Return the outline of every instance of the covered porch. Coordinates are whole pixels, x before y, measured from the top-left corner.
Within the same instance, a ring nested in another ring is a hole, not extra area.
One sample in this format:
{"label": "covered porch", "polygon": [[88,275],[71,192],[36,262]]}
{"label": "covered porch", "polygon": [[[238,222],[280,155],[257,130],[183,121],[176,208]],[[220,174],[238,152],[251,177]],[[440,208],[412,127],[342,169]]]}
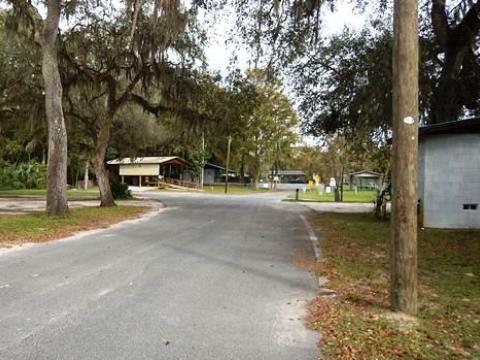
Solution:
{"label": "covered porch", "polygon": [[116,159],[108,162],[108,164],[113,166],[117,165],[119,168],[118,172],[122,183],[128,184],[130,186],[142,188],[143,187],[159,187],[161,183],[173,180],[181,181],[191,179],[188,171],[189,165],[187,161],[179,157],[144,157],[142,158],[130,158]]}

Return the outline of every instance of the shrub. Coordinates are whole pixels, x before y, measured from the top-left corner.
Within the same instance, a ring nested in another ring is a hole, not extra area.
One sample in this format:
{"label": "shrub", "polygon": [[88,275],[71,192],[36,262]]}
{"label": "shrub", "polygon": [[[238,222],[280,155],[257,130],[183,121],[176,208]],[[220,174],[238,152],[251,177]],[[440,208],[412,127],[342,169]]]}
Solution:
{"label": "shrub", "polygon": [[46,185],[46,166],[36,161],[31,161],[26,163],[12,164],[6,162],[1,164],[0,165],[0,188],[8,188],[17,189],[24,188],[28,189],[39,188],[44,188]]}
{"label": "shrub", "polygon": [[114,199],[130,199],[133,197],[131,192],[128,188],[128,185],[117,182],[113,182],[110,184],[112,193]]}

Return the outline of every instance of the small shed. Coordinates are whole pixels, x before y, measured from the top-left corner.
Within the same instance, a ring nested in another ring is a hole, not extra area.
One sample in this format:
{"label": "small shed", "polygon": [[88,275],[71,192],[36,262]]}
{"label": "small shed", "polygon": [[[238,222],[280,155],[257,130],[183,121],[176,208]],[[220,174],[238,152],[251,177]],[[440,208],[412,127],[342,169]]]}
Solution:
{"label": "small shed", "polygon": [[480,228],[480,118],[463,120],[419,127],[419,152],[418,175],[419,186],[420,216],[425,227],[440,228]]}
{"label": "small shed", "polygon": [[107,162],[108,165],[114,168],[118,168],[118,173],[121,178],[122,183],[126,183],[133,186],[158,186],[161,179],[172,179],[185,180],[185,177],[189,175],[188,171],[189,163],[180,157],[176,156],[169,156],[167,157],[150,157],[124,158],[112,160]]}
{"label": "small shed", "polygon": [[350,186],[355,186],[360,189],[377,189],[381,187],[381,174],[377,172],[373,171],[366,170],[362,170],[357,172],[349,173],[346,180]]}
{"label": "small shed", "polygon": [[[204,165],[204,185],[212,185],[221,183],[225,182],[226,168],[210,162]],[[228,175],[229,173],[229,181],[236,180],[237,178],[237,172],[233,170],[229,170]]]}

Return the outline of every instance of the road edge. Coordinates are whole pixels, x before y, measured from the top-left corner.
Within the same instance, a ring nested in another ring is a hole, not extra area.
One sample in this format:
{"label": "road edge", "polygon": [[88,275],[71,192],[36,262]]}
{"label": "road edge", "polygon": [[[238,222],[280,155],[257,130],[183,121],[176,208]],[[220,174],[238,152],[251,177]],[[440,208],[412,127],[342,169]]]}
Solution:
{"label": "road edge", "polygon": [[[106,227],[88,230],[80,231],[66,237],[53,239],[43,242],[33,243],[35,242],[29,242],[7,248],[0,248],[0,257],[5,255],[39,246],[47,246],[53,243],[65,242],[77,240],[90,235],[101,234],[101,233],[127,225],[139,223],[147,220],[157,215],[168,208],[162,201],[155,200],[153,201],[147,201],[156,204],[154,206],[150,205],[150,209],[136,218],[123,220],[119,222],[111,224]],[[136,204],[131,206],[137,206]]]}

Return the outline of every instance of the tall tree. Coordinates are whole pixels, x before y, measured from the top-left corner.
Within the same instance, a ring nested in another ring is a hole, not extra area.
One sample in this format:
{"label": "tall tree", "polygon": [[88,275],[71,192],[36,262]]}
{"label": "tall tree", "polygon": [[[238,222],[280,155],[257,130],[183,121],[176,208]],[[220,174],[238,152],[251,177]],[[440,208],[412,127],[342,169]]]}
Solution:
{"label": "tall tree", "polygon": [[59,31],[59,24],[63,5],[61,0],[46,0],[46,17],[44,21],[37,10],[29,1],[19,0],[12,0],[11,3],[13,7],[12,18],[19,21],[11,21],[17,28],[28,27],[32,31],[35,41],[40,45],[42,54],[42,71],[45,93],[45,107],[48,126],[48,171],[47,194],[47,214],[53,216],[65,216],[68,212],[68,206],[66,190],[67,180],[67,134],[63,112],[62,99],[63,90],[59,70],[57,44],[57,38]]}
{"label": "tall tree", "polygon": [[[188,69],[194,64],[192,57],[197,57],[199,52],[192,39],[187,36],[185,32],[191,13],[187,13],[180,0],[166,1],[155,0],[151,2],[127,2],[127,12],[119,15],[113,12],[107,16],[102,15],[111,8],[109,1],[99,3],[97,11],[93,11],[91,7],[86,7],[81,10],[81,22],[63,37],[62,57],[69,100],[68,114],[86,123],[93,137],[92,163],[95,169],[101,197],[101,206],[111,206],[115,204],[110,188],[108,171],[105,164],[105,159],[114,120],[124,106],[135,104],[152,113],[157,114],[166,111],[187,111],[180,102],[195,84]],[[175,53],[178,57],[179,63],[175,64],[168,54]],[[149,6],[153,6],[153,11],[149,11]]]}
{"label": "tall tree", "polygon": [[48,150],[47,201],[47,212],[49,215],[62,216],[66,215],[68,211],[67,192],[67,134],[63,112],[62,99],[63,101],[63,90],[59,71],[57,47],[57,37],[59,30],[59,24],[62,4],[60,0],[47,0],[47,14],[42,31],[39,37],[39,41],[42,48],[42,71],[45,89],[45,106],[48,123],[48,131],[49,135]]}
{"label": "tall tree", "polygon": [[480,108],[480,29],[480,1],[462,0],[450,12],[447,6],[447,0],[432,0],[431,11],[431,18],[434,32],[443,54],[443,65],[439,81],[434,93],[433,108],[431,122],[436,123],[455,120],[462,114],[464,106],[468,109],[478,113]]}
{"label": "tall tree", "polygon": [[297,139],[295,130],[298,125],[298,117],[290,101],[283,92],[281,83],[278,79],[270,77],[266,71],[259,69],[252,69],[247,74],[247,80],[254,86],[256,93],[254,105],[251,115],[247,117],[245,127],[240,133],[242,141],[242,147],[246,157],[246,162],[252,181],[252,185],[255,189],[261,176],[268,170],[278,170],[282,167],[283,163],[291,154],[291,148]]}

